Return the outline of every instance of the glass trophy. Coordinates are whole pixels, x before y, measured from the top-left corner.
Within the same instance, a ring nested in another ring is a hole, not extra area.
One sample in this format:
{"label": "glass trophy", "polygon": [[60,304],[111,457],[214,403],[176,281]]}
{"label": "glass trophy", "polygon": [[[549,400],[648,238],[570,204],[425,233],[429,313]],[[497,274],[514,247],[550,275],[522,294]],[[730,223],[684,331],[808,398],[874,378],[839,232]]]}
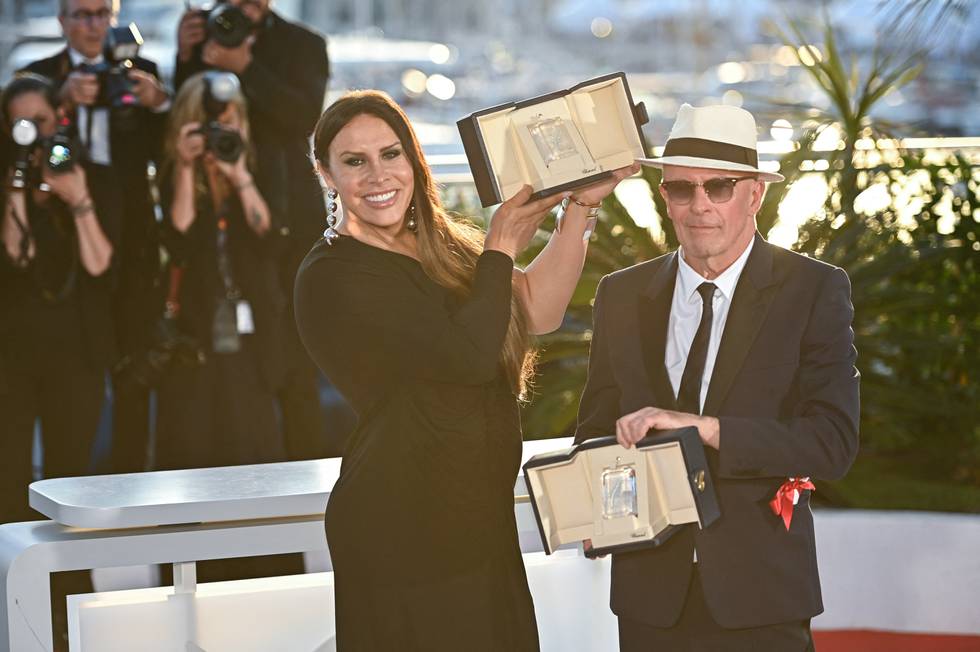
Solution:
{"label": "glass trophy", "polygon": [[612,519],[638,515],[636,476],[636,471],[632,464],[619,465],[617,457],[617,466],[605,468],[601,474],[602,502],[602,514],[604,519]]}
{"label": "glass trophy", "polygon": [[558,161],[579,155],[579,150],[566,124],[561,117],[545,118],[541,117],[526,125],[539,154],[547,166]]}

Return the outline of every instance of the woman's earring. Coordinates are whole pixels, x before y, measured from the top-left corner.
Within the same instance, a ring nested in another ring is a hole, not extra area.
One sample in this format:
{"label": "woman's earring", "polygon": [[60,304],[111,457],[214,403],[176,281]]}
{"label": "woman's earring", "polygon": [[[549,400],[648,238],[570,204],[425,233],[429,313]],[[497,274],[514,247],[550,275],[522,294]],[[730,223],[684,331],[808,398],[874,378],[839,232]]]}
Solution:
{"label": "woman's earring", "polygon": [[409,231],[413,232],[417,232],[418,225],[416,219],[416,210],[415,205],[413,202],[410,206],[409,214],[406,226]]}
{"label": "woman's earring", "polygon": [[332,245],[335,240],[339,238],[339,234],[335,229],[337,221],[336,213],[338,206],[337,202],[338,194],[336,189],[330,188],[327,192],[328,203],[327,206],[327,229],[322,233],[328,245]]}

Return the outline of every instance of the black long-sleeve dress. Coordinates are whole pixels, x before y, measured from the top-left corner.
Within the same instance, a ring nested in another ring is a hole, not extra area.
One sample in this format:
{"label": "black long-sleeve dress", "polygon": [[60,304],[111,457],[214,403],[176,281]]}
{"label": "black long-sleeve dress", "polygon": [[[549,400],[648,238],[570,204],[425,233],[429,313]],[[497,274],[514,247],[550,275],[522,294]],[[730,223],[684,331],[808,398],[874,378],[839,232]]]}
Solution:
{"label": "black long-sleeve dress", "polygon": [[519,549],[513,503],[513,487],[522,454],[518,407],[498,362],[510,317],[512,262],[507,255],[489,250],[479,258],[469,296],[463,300],[429,278],[414,258],[370,246],[346,235],[330,245],[320,241],[305,259],[296,280],[295,301],[300,334],[315,361],[352,405],[359,416],[326,510],[326,529],[335,575],[338,647],[345,652],[375,650],[537,650],[538,645],[534,613]]}

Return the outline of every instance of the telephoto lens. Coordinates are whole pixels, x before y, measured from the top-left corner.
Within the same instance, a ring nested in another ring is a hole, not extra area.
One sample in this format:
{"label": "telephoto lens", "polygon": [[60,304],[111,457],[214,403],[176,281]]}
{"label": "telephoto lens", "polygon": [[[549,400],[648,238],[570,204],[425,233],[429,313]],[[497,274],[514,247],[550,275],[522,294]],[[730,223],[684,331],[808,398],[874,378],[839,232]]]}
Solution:
{"label": "telephoto lens", "polygon": [[207,17],[206,28],[209,37],[221,46],[229,48],[237,47],[242,44],[251,32],[253,25],[247,16],[237,7],[227,4],[220,4],[212,9],[204,11]]}

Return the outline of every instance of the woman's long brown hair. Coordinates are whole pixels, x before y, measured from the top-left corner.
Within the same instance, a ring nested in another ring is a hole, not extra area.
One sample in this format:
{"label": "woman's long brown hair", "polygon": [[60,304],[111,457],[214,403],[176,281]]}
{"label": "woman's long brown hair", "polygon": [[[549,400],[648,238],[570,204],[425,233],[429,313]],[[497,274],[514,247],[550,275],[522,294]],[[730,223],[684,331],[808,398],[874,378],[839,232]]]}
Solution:
{"label": "woman's long brown hair", "polygon": [[[483,233],[477,227],[454,218],[443,207],[429,167],[425,160],[417,138],[404,112],[387,94],[377,91],[355,91],[346,94],[325,110],[316,124],[313,140],[313,155],[324,167],[328,168],[328,148],[339,131],[355,117],[367,114],[383,120],[397,135],[413,169],[414,179],[414,195],[412,201],[416,211],[418,256],[425,273],[439,284],[462,296],[469,292],[477,260],[483,249]],[[514,394],[524,398],[533,370],[533,356],[525,311],[516,292],[512,296],[510,321],[501,356],[501,360]]]}

